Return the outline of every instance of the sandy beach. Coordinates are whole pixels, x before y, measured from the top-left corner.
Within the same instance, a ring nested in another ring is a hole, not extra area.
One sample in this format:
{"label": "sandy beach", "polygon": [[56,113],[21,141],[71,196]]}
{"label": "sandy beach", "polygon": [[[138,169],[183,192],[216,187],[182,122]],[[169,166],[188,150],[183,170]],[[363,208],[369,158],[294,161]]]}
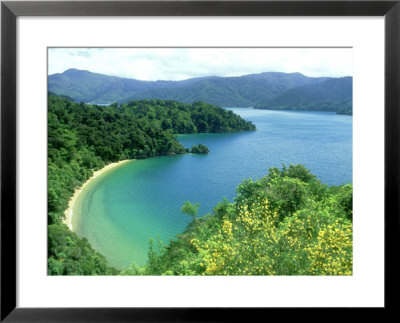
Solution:
{"label": "sandy beach", "polygon": [[92,180],[103,174],[109,170],[114,168],[131,160],[127,159],[129,160],[124,160],[106,165],[105,167],[99,170],[95,171],[91,177],[79,188],[76,188],[74,194],[71,198],[69,202],[68,207],[64,212],[65,216],[63,223],[67,225],[72,232],[73,230],[72,220],[73,214],[73,209],[76,201],[79,195]]}

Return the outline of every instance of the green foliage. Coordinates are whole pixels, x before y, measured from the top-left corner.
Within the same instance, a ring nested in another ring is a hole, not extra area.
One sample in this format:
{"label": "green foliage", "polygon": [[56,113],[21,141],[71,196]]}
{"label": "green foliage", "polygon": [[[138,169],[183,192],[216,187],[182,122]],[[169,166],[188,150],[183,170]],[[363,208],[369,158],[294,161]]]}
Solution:
{"label": "green foliage", "polygon": [[347,215],[349,219],[352,219],[353,202],[352,185],[350,184],[346,184],[346,185],[334,187],[331,188],[331,191],[337,196],[337,200],[340,207]]}
{"label": "green foliage", "polygon": [[199,203],[194,204],[189,201],[185,201],[183,204],[183,207],[182,205],[181,210],[183,213],[193,217],[193,218],[197,215],[198,211],[198,209],[200,205]]}
{"label": "green foliage", "polygon": [[148,275],[352,275],[352,232],[351,207],[352,185],[329,187],[320,183],[303,165],[291,165],[282,169],[271,168],[267,176],[257,181],[246,180],[237,187],[237,195],[233,203],[225,199],[214,208],[213,213],[194,220],[185,231],[156,253],[152,252],[148,265],[142,268],[141,274]]}
{"label": "green foliage", "polygon": [[108,267],[105,258],[93,249],[85,238],[81,239],[77,237],[75,233],[71,232],[64,224],[54,224],[48,226],[48,275],[115,275],[119,273],[119,271],[113,268]]}
{"label": "green foliage", "polygon": [[202,144],[200,144],[192,146],[191,151],[191,153],[202,154],[208,154],[209,152],[209,151],[208,147]]}
{"label": "green foliage", "polygon": [[120,272],[120,275],[142,275],[146,272],[144,272],[144,268],[139,266],[135,263],[131,263],[128,268]]}
{"label": "green foliage", "polygon": [[146,122],[151,121],[151,126],[155,128],[160,128],[163,130],[169,130],[175,134],[213,133],[226,133],[240,131],[248,131],[255,130],[255,126],[250,122],[243,119],[231,111],[203,102],[196,102],[192,104],[188,104],[171,101],[153,100],[132,101],[125,104],[121,104],[120,108],[136,117],[139,122]]}

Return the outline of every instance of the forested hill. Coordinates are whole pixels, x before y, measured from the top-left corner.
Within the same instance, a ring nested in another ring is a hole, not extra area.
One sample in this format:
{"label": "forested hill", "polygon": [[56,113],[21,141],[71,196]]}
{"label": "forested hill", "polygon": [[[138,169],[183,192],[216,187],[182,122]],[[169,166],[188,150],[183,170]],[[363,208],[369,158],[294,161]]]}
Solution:
{"label": "forested hill", "polygon": [[273,99],[261,104],[256,105],[256,108],[264,109],[285,110],[296,110],[319,111],[331,111],[343,114],[352,114],[352,77],[345,77],[343,78],[331,79],[315,84],[302,86],[291,89],[278,96]]}
{"label": "forested hill", "polygon": [[81,102],[101,104],[109,104],[115,102],[121,103],[139,99],[155,99],[172,100],[191,103],[198,101],[202,101],[224,107],[248,107],[264,103],[276,97],[293,88],[306,85],[317,84],[330,78],[323,77],[308,77],[298,73],[290,73],[268,72],[257,74],[252,74],[236,77],[223,77],[213,76],[198,78],[194,78],[182,81],[146,81],[110,76],[74,69],[70,69],[62,73],[50,75],[48,79],[48,89],[56,94],[70,96],[77,102]]}
{"label": "forested hill", "polygon": [[256,129],[253,124],[244,120],[230,111],[202,102],[187,104],[170,101],[153,100],[147,101],[133,101],[123,105],[101,106],[75,103],[67,98],[63,98],[50,93],[48,99],[48,191],[49,255],[49,274],[70,274],[77,275],[114,274],[115,270],[108,268],[105,258],[94,251],[85,239],[80,239],[61,223],[69,198],[73,195],[74,189],[90,178],[94,170],[99,169],[111,162],[127,159],[180,154],[188,151],[176,139],[175,134],[205,132],[230,132]]}

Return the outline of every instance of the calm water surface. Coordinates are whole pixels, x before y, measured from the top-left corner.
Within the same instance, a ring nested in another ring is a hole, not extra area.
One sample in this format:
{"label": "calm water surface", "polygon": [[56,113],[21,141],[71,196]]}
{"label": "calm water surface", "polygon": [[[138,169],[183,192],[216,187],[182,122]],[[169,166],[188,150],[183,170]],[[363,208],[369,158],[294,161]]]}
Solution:
{"label": "calm water surface", "polygon": [[257,131],[228,134],[210,134],[182,135],[178,138],[186,148],[196,144],[203,143],[209,147],[211,153],[207,155],[186,154],[182,156],[153,158],[130,162],[110,171],[92,182],[85,191],[81,193],[75,205],[74,228],[78,235],[87,237],[93,247],[105,256],[111,265],[121,269],[126,268],[132,261],[142,266],[146,263],[149,238],[159,239],[165,243],[183,230],[191,218],[181,213],[180,208],[185,200],[200,203],[199,216],[208,213],[224,196],[232,202],[236,186],[243,180],[248,178],[257,179],[263,177],[270,167],[281,167],[281,163],[290,164],[302,163],[324,183],[338,185],[352,182],[352,117],[322,112],[286,112],[233,108],[231,110],[256,124]]}

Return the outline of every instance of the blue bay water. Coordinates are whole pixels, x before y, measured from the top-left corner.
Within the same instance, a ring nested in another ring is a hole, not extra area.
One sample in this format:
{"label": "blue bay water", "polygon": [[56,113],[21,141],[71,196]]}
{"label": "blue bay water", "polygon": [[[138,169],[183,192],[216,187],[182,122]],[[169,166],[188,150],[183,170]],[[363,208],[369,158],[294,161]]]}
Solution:
{"label": "blue bay water", "polygon": [[182,232],[190,220],[188,216],[181,213],[180,208],[185,200],[200,204],[199,216],[211,212],[213,207],[225,197],[232,201],[235,194],[235,189],[241,181],[250,178],[255,180],[266,175],[270,167],[281,167],[282,162],[287,165],[301,163],[311,170],[322,182],[331,185],[339,185],[352,182],[352,117],[323,112],[287,112],[260,110],[241,108],[232,108],[231,110],[256,124],[257,131],[226,134],[210,134],[180,135],[179,140],[186,147],[201,143],[209,146],[210,154],[206,155],[185,154],[181,156],[152,158],[129,162],[118,167],[95,179],[79,197],[74,208],[74,228],[78,235],[87,237],[93,247],[106,257],[110,265],[123,269],[133,262],[142,265],[146,264],[149,238],[159,239],[165,244],[177,234]]}

